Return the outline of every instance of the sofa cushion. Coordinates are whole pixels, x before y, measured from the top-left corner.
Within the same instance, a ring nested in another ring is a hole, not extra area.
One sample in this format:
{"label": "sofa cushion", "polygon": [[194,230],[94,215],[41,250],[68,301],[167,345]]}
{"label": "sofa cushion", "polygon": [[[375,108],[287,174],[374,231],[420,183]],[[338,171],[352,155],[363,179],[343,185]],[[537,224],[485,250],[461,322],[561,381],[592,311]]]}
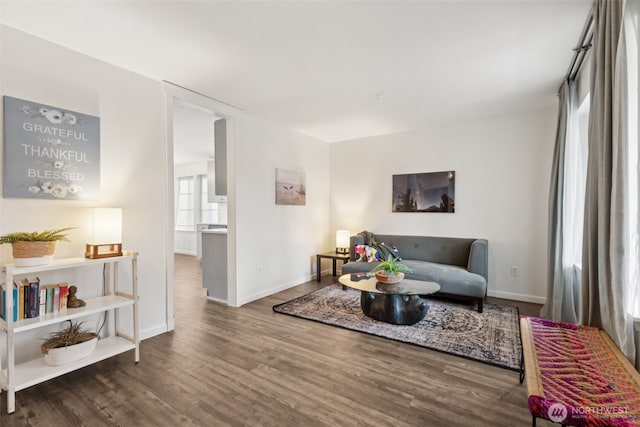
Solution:
{"label": "sofa cushion", "polygon": [[423,280],[437,282],[440,286],[440,292],[456,295],[462,295],[481,298],[485,298],[487,284],[485,279],[480,275],[471,273],[462,267],[451,265],[441,264],[424,261],[408,260],[402,262],[413,271],[404,275],[408,279]]}
{"label": "sofa cushion", "polygon": [[398,248],[404,259],[428,261],[443,264],[455,265],[466,268],[468,266],[471,244],[477,239],[417,236],[389,235],[381,235],[375,234],[376,240],[395,245]]}
{"label": "sofa cushion", "polygon": [[347,274],[365,272],[369,272],[375,267],[375,263],[374,265],[364,262],[352,261],[347,263],[343,264],[342,269],[342,274]]}
{"label": "sofa cushion", "polygon": [[[473,297],[484,298],[487,286],[486,280],[480,275],[468,272],[465,268],[458,266],[434,263],[425,261],[409,260],[406,259],[401,262],[414,271],[405,275],[407,279],[430,281],[438,283],[441,287],[440,292],[455,295],[460,295]],[[371,264],[358,262],[348,262],[342,266],[342,274],[348,274],[362,272],[370,272],[373,268]]]}

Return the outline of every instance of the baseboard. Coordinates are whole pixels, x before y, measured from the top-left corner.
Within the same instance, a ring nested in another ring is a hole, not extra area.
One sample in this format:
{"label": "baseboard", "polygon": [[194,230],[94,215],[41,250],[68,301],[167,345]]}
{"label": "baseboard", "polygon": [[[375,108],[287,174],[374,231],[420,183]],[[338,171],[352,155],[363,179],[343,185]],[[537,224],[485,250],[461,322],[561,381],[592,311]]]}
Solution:
{"label": "baseboard", "polygon": [[488,296],[505,299],[534,303],[541,304],[546,304],[546,298],[542,297],[529,295],[510,292],[489,290],[487,294]]}
{"label": "baseboard", "polygon": [[299,285],[310,281],[315,279],[315,275],[311,276],[308,276],[304,278],[291,281],[277,286],[242,298],[238,298],[238,307],[251,302],[274,294],[282,291]]}
{"label": "baseboard", "polygon": [[197,253],[195,252],[190,251],[186,251],[174,249],[174,253],[177,254],[188,255],[193,256],[197,256]]}
{"label": "baseboard", "polygon": [[159,325],[139,331],[139,336],[140,340],[151,338],[151,337],[165,333],[169,330],[167,323]]}
{"label": "baseboard", "polygon": [[206,296],[207,299],[213,301],[225,304],[225,305],[227,304],[227,300],[215,297],[210,296]]}

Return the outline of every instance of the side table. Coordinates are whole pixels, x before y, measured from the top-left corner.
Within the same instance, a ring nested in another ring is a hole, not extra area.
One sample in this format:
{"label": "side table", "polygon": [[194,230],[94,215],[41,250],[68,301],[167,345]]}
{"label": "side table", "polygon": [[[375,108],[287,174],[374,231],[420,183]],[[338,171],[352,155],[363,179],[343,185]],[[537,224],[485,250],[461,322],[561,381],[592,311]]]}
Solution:
{"label": "side table", "polygon": [[321,259],[324,258],[328,259],[332,259],[333,264],[333,268],[332,270],[333,276],[336,276],[336,267],[337,260],[342,260],[343,264],[349,261],[350,257],[349,253],[344,254],[333,251],[329,252],[321,253],[316,255],[317,259],[316,263],[317,271],[317,281],[320,282],[321,280]]}

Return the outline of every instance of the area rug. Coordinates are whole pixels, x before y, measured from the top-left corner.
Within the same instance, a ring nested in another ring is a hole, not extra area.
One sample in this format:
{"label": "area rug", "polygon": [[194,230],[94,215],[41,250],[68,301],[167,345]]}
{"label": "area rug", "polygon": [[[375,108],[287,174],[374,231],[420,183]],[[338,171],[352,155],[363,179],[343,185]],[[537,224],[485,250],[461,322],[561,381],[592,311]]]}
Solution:
{"label": "area rug", "polygon": [[275,312],[294,316],[411,344],[451,354],[484,363],[515,371],[519,371],[522,350],[520,336],[518,308],[485,303],[482,314],[467,305],[459,305],[432,299],[428,299],[429,309],[426,317],[421,321],[413,325],[395,325],[374,320],[363,314],[360,305],[360,292],[352,289],[342,290],[341,285],[331,285],[273,307]]}

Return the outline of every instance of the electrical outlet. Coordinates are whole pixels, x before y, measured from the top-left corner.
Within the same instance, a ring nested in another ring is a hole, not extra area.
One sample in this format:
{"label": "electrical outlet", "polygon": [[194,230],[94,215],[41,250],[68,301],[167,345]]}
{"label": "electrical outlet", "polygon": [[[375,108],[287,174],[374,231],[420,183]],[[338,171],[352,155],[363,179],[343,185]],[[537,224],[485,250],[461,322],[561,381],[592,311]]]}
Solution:
{"label": "electrical outlet", "polygon": [[518,276],[518,267],[516,266],[511,266],[510,272],[511,274],[511,276],[516,277]]}

